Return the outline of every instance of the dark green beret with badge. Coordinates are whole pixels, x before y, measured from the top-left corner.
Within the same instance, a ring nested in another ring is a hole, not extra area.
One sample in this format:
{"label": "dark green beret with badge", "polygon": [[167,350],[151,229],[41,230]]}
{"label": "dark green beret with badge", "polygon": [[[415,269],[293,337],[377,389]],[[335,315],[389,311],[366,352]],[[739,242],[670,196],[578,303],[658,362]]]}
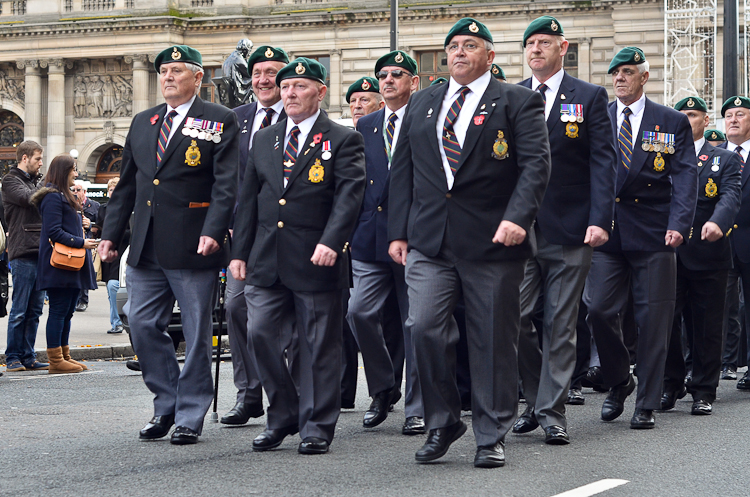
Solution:
{"label": "dark green beret with badge", "polygon": [[505,81],[506,77],[504,72],[502,68],[498,65],[493,63],[491,67],[491,73],[494,78],[500,80]]}
{"label": "dark green beret with badge", "polygon": [[491,33],[484,24],[471,18],[463,18],[454,25],[448,33],[443,46],[448,46],[454,36],[462,35],[475,36],[486,40],[492,43],[494,43]]}
{"label": "dark green beret with badge", "polygon": [[346,94],[346,100],[348,104],[350,102],[350,98],[353,93],[360,92],[366,92],[379,93],[379,87],[378,82],[375,78],[369,77],[363,77],[353,83],[349,88]]}
{"label": "dark green beret with badge", "polygon": [[726,137],[725,137],[724,133],[719,130],[715,129],[709,129],[704,132],[704,139],[711,141],[726,141]]}
{"label": "dark green beret with badge", "polygon": [[405,52],[397,50],[384,55],[377,60],[375,67],[375,73],[377,74],[383,67],[390,66],[396,66],[405,69],[413,75],[417,75],[417,62]]}
{"label": "dark green beret with badge", "polygon": [[686,97],[678,102],[675,106],[675,110],[679,111],[686,110],[695,110],[704,112],[708,111],[706,102],[702,98],[698,97]]}
{"label": "dark green beret with badge", "polygon": [[298,57],[283,68],[278,72],[275,81],[278,87],[282,80],[294,78],[300,78],[311,79],[319,82],[325,84],[325,79],[327,74],[324,66],[319,62],[315,60],[302,57]]}
{"label": "dark green beret with badge", "polygon": [[724,116],[726,111],[733,108],[746,108],[750,109],[750,98],[739,96],[734,96],[727,99],[722,106],[721,111],[722,118]]}
{"label": "dark green beret with badge", "polygon": [[564,34],[562,26],[554,17],[545,15],[538,18],[531,22],[525,31],[523,37],[523,45],[525,48],[528,38],[535,34],[544,34],[560,36]]}
{"label": "dark green beret with badge", "polygon": [[430,85],[431,86],[447,82],[448,81],[446,78],[442,77],[439,77],[433,81]]}
{"label": "dark green beret with badge", "polygon": [[187,62],[195,64],[202,68],[202,56],[198,51],[186,45],[175,45],[160,52],[157,56],[154,62],[154,67],[158,73],[162,64],[176,62]]}
{"label": "dark green beret with badge", "polygon": [[646,61],[645,53],[640,48],[634,47],[625,47],[617,53],[611,62],[607,73],[610,74],[618,67],[622,65],[635,65],[640,64]]}
{"label": "dark green beret with badge", "polygon": [[248,60],[248,72],[252,73],[253,64],[264,62],[271,61],[281,62],[285,64],[289,64],[289,58],[286,52],[282,49],[269,46],[261,46],[256,50],[255,50]]}

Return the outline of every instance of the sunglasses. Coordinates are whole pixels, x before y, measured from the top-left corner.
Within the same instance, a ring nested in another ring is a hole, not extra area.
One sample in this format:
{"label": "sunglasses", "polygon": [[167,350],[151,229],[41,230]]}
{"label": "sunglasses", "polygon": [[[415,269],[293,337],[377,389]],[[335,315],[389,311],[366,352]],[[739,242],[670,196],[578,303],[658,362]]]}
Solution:
{"label": "sunglasses", "polygon": [[385,79],[390,74],[396,79],[398,79],[405,75],[412,75],[407,71],[399,69],[394,70],[390,71],[381,70],[374,75],[380,80]]}

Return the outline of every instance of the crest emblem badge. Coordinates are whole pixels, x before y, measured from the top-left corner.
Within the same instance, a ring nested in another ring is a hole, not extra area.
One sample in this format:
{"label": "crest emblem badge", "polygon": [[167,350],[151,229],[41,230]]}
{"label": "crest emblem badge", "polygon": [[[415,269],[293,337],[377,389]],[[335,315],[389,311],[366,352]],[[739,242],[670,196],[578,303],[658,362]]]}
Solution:
{"label": "crest emblem badge", "polygon": [[665,166],[665,162],[660,152],[659,153],[658,151],[657,156],[654,160],[654,169],[656,172],[660,172],[664,171]]}
{"label": "crest emblem badge", "polygon": [[264,53],[264,54],[266,58],[270,58],[273,57],[274,54],[271,48],[269,47]]}
{"label": "crest emblem badge", "polygon": [[498,160],[502,160],[508,157],[509,153],[509,146],[506,140],[505,140],[503,131],[500,130],[494,143],[492,149],[492,157]]}
{"label": "crest emblem badge", "polygon": [[740,98],[738,97],[733,101],[734,105],[739,106],[743,103],[742,102]]}
{"label": "crest emblem badge", "polygon": [[177,47],[173,47],[173,51],[171,55],[171,58],[174,60],[180,60],[182,55],[181,54],[177,49]]}
{"label": "crest emblem badge", "polygon": [[716,132],[712,132],[711,136],[712,140],[717,140],[718,138],[718,134],[717,136]]}
{"label": "crest emblem badge", "polygon": [[314,164],[311,166],[308,177],[309,181],[313,183],[318,183],[323,181],[324,177],[324,168],[321,163],[320,159],[316,159]]}
{"label": "crest emblem badge", "polygon": [[397,63],[401,63],[405,60],[404,59],[403,55],[400,52],[395,56],[394,61]]}
{"label": "crest emblem badge", "polygon": [[551,23],[550,27],[554,32],[558,31],[559,27],[555,21],[553,20]]}
{"label": "crest emblem badge", "polygon": [[633,57],[634,61],[636,62],[640,62],[641,58],[640,54],[636,52]]}
{"label": "crest emblem badge", "polygon": [[195,140],[191,140],[191,146],[187,150],[185,156],[185,163],[189,166],[194,167],[200,165],[200,161],[201,155],[200,151]]}
{"label": "crest emblem badge", "polygon": [[695,106],[695,103],[693,99],[689,99],[687,102],[687,107],[692,108]]}
{"label": "crest emblem badge", "polygon": [[295,69],[296,74],[300,75],[304,74],[306,70],[304,66],[303,66],[301,62],[299,62]]}
{"label": "crest emblem badge", "polygon": [[371,85],[370,84],[367,80],[363,80],[361,87],[362,89],[366,91],[370,89]]}
{"label": "crest emblem badge", "polygon": [[709,178],[707,183],[705,187],[705,191],[706,197],[712,198],[716,196],[718,192],[718,188],[712,178]]}
{"label": "crest emblem badge", "polygon": [[498,74],[499,72],[498,68],[496,67],[492,67],[492,73],[494,74]]}
{"label": "crest emblem badge", "polygon": [[569,122],[566,126],[565,129],[566,136],[569,138],[578,138],[578,133],[579,129],[577,123],[573,122]]}
{"label": "crest emblem badge", "polygon": [[475,22],[472,22],[470,26],[468,27],[469,31],[473,33],[477,33],[479,30],[479,29]]}

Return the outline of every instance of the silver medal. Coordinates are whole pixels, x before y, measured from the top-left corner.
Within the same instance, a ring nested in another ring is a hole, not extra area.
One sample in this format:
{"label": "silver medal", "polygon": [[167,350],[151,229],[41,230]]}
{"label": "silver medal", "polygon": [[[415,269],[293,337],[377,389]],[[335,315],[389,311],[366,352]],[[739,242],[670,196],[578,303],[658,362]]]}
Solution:
{"label": "silver medal", "polygon": [[209,132],[208,132],[205,137],[205,140],[208,141],[212,141],[213,139],[213,134]]}
{"label": "silver medal", "polygon": [[221,135],[219,134],[215,134],[212,139],[212,141],[216,144],[220,143],[221,141]]}
{"label": "silver medal", "polygon": [[579,115],[576,119],[577,122],[579,123],[583,123],[584,119],[582,115]]}
{"label": "silver medal", "polygon": [[650,150],[650,145],[648,143],[644,142],[643,144],[642,142],[642,150],[646,152],[649,152]]}
{"label": "silver medal", "polygon": [[720,166],[718,165],[713,165],[711,169],[714,172],[718,172],[720,168]]}
{"label": "silver medal", "polygon": [[183,127],[181,132],[184,136],[188,136],[190,134],[191,130],[189,128],[185,127]]}
{"label": "silver medal", "polygon": [[201,140],[204,140],[206,135],[205,131],[202,130],[198,132],[197,138]]}
{"label": "silver medal", "polygon": [[324,151],[321,156],[323,160],[330,160],[332,155],[330,151]]}
{"label": "silver medal", "polygon": [[190,130],[190,136],[193,138],[197,138],[199,133],[200,132],[196,129],[194,128]]}

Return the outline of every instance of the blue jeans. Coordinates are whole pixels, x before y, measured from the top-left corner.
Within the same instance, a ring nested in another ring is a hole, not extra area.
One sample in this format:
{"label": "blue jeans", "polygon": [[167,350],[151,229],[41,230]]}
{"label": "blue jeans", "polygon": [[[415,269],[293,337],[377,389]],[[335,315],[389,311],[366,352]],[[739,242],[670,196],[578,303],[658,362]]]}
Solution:
{"label": "blue jeans", "polygon": [[49,299],[49,312],[46,331],[47,345],[48,348],[56,348],[62,346],[69,345],[69,337],[71,325],[71,319],[75,310],[80,290],[75,288],[53,288],[47,290],[47,295]]}
{"label": "blue jeans", "polygon": [[114,279],[107,281],[107,289],[110,308],[110,322],[113,329],[118,326],[122,326],[122,322],[117,311],[116,299],[116,295],[119,289],[119,281]]}
{"label": "blue jeans", "polygon": [[43,310],[44,291],[35,291],[37,271],[37,259],[18,258],[10,261],[13,283],[12,302],[8,322],[7,336],[6,363],[10,363],[14,361],[19,361],[26,365],[33,364],[36,358],[34,348],[40,316]]}

